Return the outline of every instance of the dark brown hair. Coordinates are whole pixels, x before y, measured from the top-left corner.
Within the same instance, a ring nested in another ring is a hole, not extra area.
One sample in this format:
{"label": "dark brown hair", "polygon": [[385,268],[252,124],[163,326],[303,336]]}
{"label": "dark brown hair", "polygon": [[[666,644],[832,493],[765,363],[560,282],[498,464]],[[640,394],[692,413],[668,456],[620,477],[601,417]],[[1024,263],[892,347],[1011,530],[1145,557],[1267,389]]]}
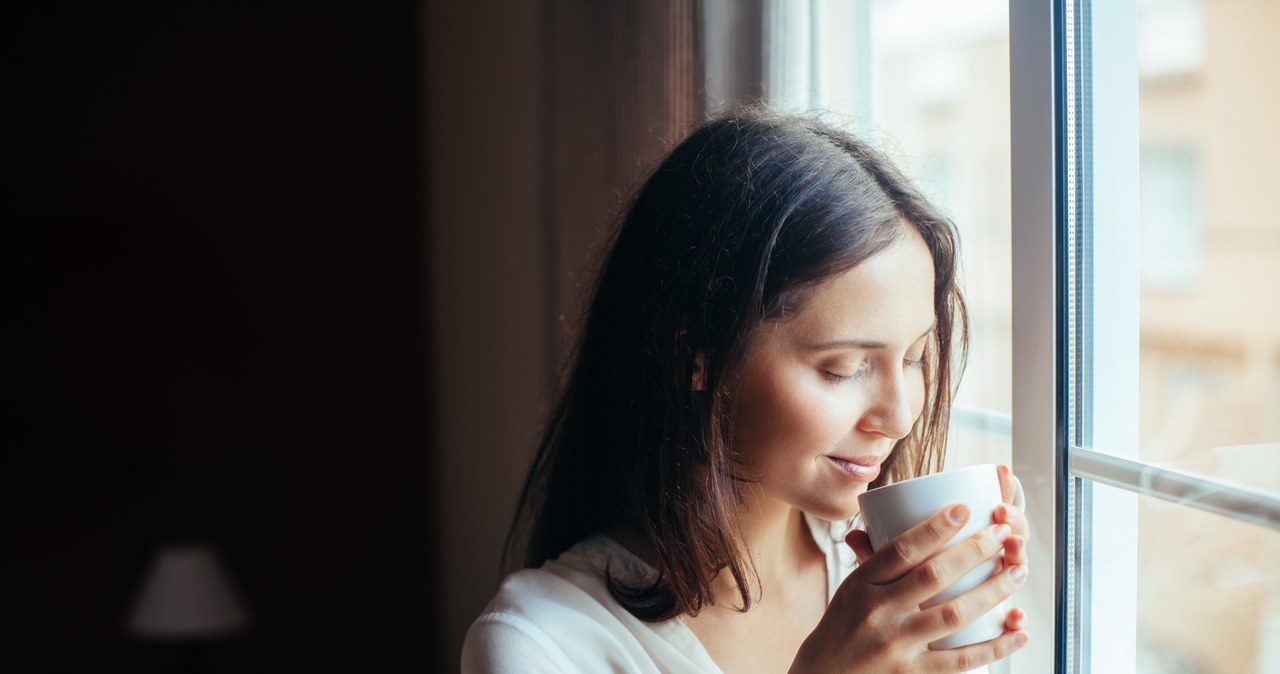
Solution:
{"label": "dark brown hair", "polygon": [[[954,382],[964,362],[968,330],[964,301],[957,285],[957,235],[951,222],[936,211],[888,160],[852,135],[816,120],[749,110],[712,121],[693,132],[658,165],[635,197],[612,240],[586,312],[564,391],[548,422],[526,481],[506,549],[509,562],[522,555],[524,567],[536,567],[593,533],[620,522],[643,535],[655,554],[658,577],[654,584],[635,588],[610,577],[612,594],[638,618],[655,621],[696,612],[713,599],[712,581],[726,569],[741,589],[742,611],[752,604],[734,515],[740,494],[732,436],[733,403],[730,392],[752,338],[762,324],[796,312],[816,285],[879,253],[913,226],[925,239],[934,260],[936,329],[927,352],[925,409],[909,435],[897,443],[874,487],[941,468]],[[700,357],[703,386],[692,385]]]}

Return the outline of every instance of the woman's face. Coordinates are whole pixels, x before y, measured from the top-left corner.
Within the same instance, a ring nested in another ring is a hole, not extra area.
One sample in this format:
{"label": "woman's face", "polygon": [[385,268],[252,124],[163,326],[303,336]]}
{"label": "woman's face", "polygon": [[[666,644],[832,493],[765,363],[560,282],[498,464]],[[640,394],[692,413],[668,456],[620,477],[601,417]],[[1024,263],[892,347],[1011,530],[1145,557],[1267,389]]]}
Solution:
{"label": "woman's face", "polygon": [[777,500],[824,519],[845,519],[857,513],[857,496],[875,479],[897,440],[909,434],[922,411],[925,397],[924,352],[935,321],[933,298],[934,274],[931,253],[915,229],[906,225],[904,235],[884,251],[819,285],[797,313],[764,326],[747,355],[735,394],[736,420],[732,437],[746,477],[755,481],[761,497]]}

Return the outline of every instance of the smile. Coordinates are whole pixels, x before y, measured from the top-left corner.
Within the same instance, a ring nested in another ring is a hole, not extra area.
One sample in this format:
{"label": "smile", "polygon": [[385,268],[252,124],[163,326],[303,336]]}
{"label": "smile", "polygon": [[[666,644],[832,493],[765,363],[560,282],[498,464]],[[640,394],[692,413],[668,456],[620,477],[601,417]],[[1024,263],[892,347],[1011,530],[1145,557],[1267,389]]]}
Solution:
{"label": "smile", "polygon": [[852,461],[831,456],[826,456],[833,466],[846,476],[858,482],[869,483],[878,477],[880,470],[880,463],[878,462],[866,465]]}

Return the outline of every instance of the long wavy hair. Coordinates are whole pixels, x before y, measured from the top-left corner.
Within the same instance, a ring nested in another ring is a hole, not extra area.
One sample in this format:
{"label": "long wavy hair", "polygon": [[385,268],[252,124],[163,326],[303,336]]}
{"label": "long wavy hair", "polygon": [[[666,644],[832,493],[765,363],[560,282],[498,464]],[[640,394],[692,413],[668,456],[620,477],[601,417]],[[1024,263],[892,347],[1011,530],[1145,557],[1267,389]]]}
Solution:
{"label": "long wavy hair", "polygon": [[713,580],[727,569],[740,589],[743,612],[753,604],[735,515],[743,485],[732,435],[734,408],[731,392],[753,337],[763,324],[797,311],[817,285],[886,249],[911,226],[925,239],[934,262],[936,327],[926,350],[926,402],[911,434],[897,442],[873,487],[938,470],[942,465],[952,399],[967,350],[968,318],[957,280],[958,238],[953,224],[932,206],[885,157],[854,136],[816,120],[748,110],[707,122],[682,141],[647,178],[614,232],[583,318],[562,395],[550,416],[525,483],[505,550],[508,566],[537,567],[593,533],[619,523],[634,529],[652,546],[658,574],[654,583],[636,587],[610,576],[611,593],[634,615],[649,622],[696,614],[713,599]]}

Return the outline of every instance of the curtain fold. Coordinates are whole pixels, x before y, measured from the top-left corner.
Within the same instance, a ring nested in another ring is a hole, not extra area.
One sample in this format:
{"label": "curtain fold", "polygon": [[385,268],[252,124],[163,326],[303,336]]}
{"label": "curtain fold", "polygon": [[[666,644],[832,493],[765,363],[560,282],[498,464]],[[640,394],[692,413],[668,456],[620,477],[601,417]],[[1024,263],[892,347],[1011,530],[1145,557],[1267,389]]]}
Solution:
{"label": "curtain fold", "polygon": [[547,75],[543,121],[545,255],[548,263],[547,290],[554,320],[548,325],[549,363],[559,364],[574,336],[573,332],[592,279],[592,264],[602,251],[603,240],[636,184],[670,148],[704,117],[703,70],[699,47],[699,3],[695,0],[545,0],[545,42]]}

